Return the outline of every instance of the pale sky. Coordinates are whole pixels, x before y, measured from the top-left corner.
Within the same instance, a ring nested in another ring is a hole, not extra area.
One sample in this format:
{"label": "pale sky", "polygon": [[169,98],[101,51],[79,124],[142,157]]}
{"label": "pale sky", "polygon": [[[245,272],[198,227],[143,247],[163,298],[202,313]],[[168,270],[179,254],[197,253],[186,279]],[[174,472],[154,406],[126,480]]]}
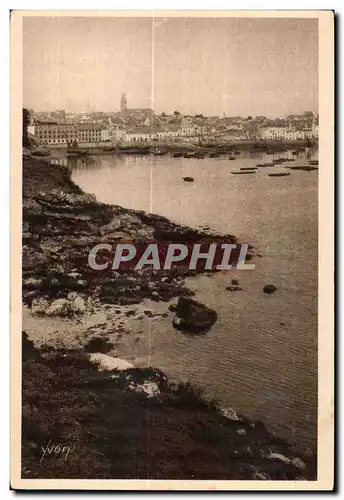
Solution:
{"label": "pale sky", "polygon": [[118,111],[121,93],[126,92],[129,108],[154,108],[156,113],[179,111],[185,114],[202,113],[206,115],[253,116],[262,115],[275,117],[307,110],[318,112],[318,24],[316,19],[190,18],[155,18],[136,18],[26,17],[24,23],[24,106],[38,111],[64,108],[68,111],[88,111],[93,110]]}

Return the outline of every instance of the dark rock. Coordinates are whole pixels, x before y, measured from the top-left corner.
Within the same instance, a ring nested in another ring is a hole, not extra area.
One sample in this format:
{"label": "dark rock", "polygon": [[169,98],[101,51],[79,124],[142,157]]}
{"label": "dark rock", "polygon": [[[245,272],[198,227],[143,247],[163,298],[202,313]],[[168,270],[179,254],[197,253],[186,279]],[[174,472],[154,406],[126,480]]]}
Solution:
{"label": "dark rock", "polygon": [[244,290],[241,287],[237,286],[230,286],[226,287],[226,290],[229,291],[239,291]]}
{"label": "dark rock", "polygon": [[134,316],[136,314],[136,310],[128,310],[125,314],[127,317]]}
{"label": "dark rock", "polygon": [[90,353],[95,353],[99,352],[100,353],[105,354],[109,351],[114,347],[112,343],[110,342],[108,337],[94,337],[90,339],[90,340],[85,346],[84,348],[85,352]]}
{"label": "dark rock", "polygon": [[232,279],[231,284],[236,286],[239,285],[239,281],[235,279]]}
{"label": "dark rock", "polygon": [[171,312],[175,312],[177,308],[177,304],[170,304],[168,308]]}
{"label": "dark rock", "polygon": [[193,333],[197,333],[208,330],[217,320],[217,313],[203,304],[185,296],[181,296],[178,301],[176,311],[176,315],[173,321],[173,325],[178,329],[184,330]]}
{"label": "dark rock", "polygon": [[268,294],[270,294],[276,291],[276,287],[274,285],[268,284],[270,285],[265,285],[263,289],[264,292]]}
{"label": "dark rock", "polygon": [[34,343],[30,340],[29,339],[27,334],[24,330],[22,333],[22,360],[23,362],[31,359],[32,360],[36,360],[40,358],[40,354],[39,350],[35,348]]}

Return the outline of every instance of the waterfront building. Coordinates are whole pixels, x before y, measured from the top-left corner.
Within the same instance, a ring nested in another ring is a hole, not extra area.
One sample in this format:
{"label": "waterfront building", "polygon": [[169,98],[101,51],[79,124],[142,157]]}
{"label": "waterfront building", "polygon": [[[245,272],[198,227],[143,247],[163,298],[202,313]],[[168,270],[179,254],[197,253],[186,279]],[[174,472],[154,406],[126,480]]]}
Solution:
{"label": "waterfront building", "polygon": [[33,132],[37,140],[42,144],[60,145],[67,144],[75,140],[78,142],[95,143],[102,141],[102,129],[105,128],[98,124],[88,123],[82,123],[76,124],[51,122],[35,123]]}
{"label": "waterfront building", "polygon": [[282,127],[275,126],[270,127],[264,127],[259,129],[259,137],[264,140],[301,140],[312,139],[316,137],[315,133],[315,129],[307,128],[297,129],[296,127],[280,126]]}

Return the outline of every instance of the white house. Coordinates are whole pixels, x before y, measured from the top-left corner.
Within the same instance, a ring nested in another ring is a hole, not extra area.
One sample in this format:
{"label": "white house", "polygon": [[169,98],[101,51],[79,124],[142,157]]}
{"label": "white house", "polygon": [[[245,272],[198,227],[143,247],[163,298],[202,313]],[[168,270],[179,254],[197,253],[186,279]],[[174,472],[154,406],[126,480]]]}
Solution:
{"label": "white house", "polygon": [[103,128],[105,129],[101,129],[101,133],[100,140],[103,141],[111,141],[112,139],[112,130],[108,128]]}
{"label": "white house", "polygon": [[259,135],[261,139],[272,140],[301,140],[310,139],[316,137],[313,129],[307,129],[297,130],[293,127],[264,127],[259,129]]}

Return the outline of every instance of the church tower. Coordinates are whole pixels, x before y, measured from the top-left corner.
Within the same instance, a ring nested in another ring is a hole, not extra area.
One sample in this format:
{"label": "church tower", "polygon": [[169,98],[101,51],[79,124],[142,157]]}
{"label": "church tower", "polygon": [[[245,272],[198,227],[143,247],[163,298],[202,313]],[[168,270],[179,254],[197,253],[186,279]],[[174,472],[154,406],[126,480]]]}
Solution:
{"label": "church tower", "polygon": [[121,112],[125,112],[127,109],[127,101],[125,93],[124,92],[121,96],[120,105],[120,110]]}

